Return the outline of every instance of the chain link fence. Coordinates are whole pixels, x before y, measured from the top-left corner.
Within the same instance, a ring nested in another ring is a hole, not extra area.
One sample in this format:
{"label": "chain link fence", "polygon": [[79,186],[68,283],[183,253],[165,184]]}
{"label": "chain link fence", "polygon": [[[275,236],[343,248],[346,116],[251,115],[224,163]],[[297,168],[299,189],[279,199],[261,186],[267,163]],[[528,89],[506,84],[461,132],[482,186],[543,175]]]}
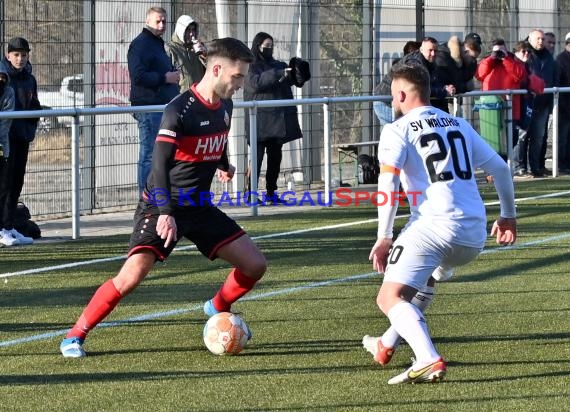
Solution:
{"label": "chain link fence", "polygon": [[[445,43],[452,34],[462,38],[469,32],[478,32],[484,40],[483,53],[488,52],[492,38],[503,37],[509,48],[536,27],[555,33],[557,40],[556,53],[563,51],[565,34],[570,30],[570,0],[424,0],[203,0],[160,2],[99,0],[95,1],[55,0],[5,0],[0,3],[0,39],[5,52],[7,40],[15,36],[25,37],[31,44],[31,62],[39,85],[40,101],[45,107],[93,107],[113,105],[128,105],[129,82],[126,58],[129,43],[142,29],[147,8],[158,4],[166,9],[168,27],[164,40],[169,41],[178,15],[191,15],[200,24],[200,39],[206,41],[219,37],[230,36],[239,38],[249,45],[256,32],[265,31],[274,36],[277,58],[287,61],[295,55],[310,62],[312,78],[296,95],[303,98],[372,95],[375,86],[389,70],[393,58],[401,56],[406,41],[430,35]],[[85,213],[130,208],[136,203],[136,164],[138,157],[138,129],[131,115],[107,115],[81,118],[81,210]],[[46,118],[41,120],[36,139],[32,145],[22,200],[27,203],[35,216],[65,216],[70,214],[70,117]],[[319,106],[299,107],[304,139],[285,146],[280,187],[292,173],[301,174],[304,186],[318,185],[323,179],[323,112]],[[340,146],[377,140],[380,129],[369,102],[335,104],[332,108],[332,144]],[[234,190],[242,190],[245,184],[247,165],[243,110],[238,110],[234,117],[231,140],[232,155],[239,172]],[[472,111],[466,110],[464,115],[472,120]],[[370,151],[371,147],[361,146],[361,151]],[[338,153],[333,153],[334,159],[338,165]],[[264,187],[262,174],[259,187]]]}

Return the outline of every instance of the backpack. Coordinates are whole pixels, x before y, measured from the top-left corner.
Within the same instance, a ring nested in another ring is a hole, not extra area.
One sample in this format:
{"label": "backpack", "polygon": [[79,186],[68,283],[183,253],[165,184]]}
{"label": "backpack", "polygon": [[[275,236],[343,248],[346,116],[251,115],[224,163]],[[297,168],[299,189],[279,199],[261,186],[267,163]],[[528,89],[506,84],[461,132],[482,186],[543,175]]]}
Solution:
{"label": "backpack", "polygon": [[377,184],[380,170],[379,166],[379,162],[376,156],[372,156],[365,154],[360,154],[357,159],[358,163],[358,179],[359,183],[364,184]]}
{"label": "backpack", "polygon": [[34,238],[32,239],[37,239],[41,237],[41,230],[37,224],[31,220],[31,214],[27,206],[23,203],[19,202],[16,209],[14,213],[13,222],[14,229],[15,229],[24,236]]}

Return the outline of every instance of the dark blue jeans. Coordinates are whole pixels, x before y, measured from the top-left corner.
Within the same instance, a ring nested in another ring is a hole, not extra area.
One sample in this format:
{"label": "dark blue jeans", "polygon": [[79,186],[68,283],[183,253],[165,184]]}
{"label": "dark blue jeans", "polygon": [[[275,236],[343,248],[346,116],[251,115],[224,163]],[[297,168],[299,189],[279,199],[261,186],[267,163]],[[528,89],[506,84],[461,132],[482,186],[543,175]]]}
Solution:
{"label": "dark blue jeans", "polygon": [[559,150],[558,163],[559,168],[567,171],[570,170],[570,118],[566,115],[561,113],[559,117],[558,143],[559,141],[558,150]]}
{"label": "dark blue jeans", "polygon": [[138,167],[138,184],[139,194],[143,191],[149,174],[150,174],[152,166],[152,154],[154,146],[154,143],[158,133],[162,116],[162,112],[154,112],[150,113],[134,113],[133,116],[138,122],[140,145]]}

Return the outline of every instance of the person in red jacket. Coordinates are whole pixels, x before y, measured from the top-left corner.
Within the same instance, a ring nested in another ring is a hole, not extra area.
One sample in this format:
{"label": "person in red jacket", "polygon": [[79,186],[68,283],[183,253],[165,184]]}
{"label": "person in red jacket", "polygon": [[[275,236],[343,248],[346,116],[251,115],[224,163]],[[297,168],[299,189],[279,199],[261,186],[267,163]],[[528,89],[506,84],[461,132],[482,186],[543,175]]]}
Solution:
{"label": "person in red jacket", "polygon": [[[482,83],[481,90],[485,91],[492,90],[497,90],[520,89],[527,83],[527,71],[523,62],[516,58],[514,54],[508,51],[506,47],[503,39],[498,38],[493,41],[492,53],[481,61],[477,67],[476,78]],[[512,104],[513,106],[513,120],[517,122],[520,118],[520,112],[521,99],[520,95],[514,95]]]}

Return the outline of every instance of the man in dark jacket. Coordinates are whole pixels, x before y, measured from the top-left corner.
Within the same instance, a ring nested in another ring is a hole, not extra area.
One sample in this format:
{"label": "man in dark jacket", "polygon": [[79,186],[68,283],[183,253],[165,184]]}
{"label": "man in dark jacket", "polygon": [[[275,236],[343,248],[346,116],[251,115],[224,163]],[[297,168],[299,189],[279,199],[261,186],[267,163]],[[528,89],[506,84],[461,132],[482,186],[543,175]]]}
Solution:
{"label": "man in dark jacket", "polygon": [[447,43],[439,45],[436,55],[435,63],[438,76],[443,84],[452,84],[455,88],[455,93],[464,93],[474,89],[473,78],[477,69],[477,58],[481,52],[481,37],[476,33],[468,33],[462,44],[456,36],[451,36]]}
{"label": "man in dark jacket", "polygon": [[[528,151],[528,162],[530,169],[530,173],[532,177],[540,177],[544,176],[544,157],[546,152],[547,136],[546,131],[549,115],[552,109],[552,94],[542,94],[535,96],[533,103],[533,110],[531,122],[527,131]],[[532,73],[543,79],[547,88],[556,86],[557,82],[556,77],[556,64],[553,57],[544,44],[544,31],[535,28],[529,35],[528,39],[530,46],[530,64]],[[523,165],[517,165],[517,169],[521,169]]]}
{"label": "man in dark jacket", "polygon": [[[448,105],[446,97],[453,96],[456,92],[455,87],[451,82],[445,83],[441,77],[441,73],[437,69],[435,60],[438,47],[438,43],[436,39],[432,37],[425,37],[422,42],[419,50],[409,53],[402,58],[401,62],[406,64],[413,63],[422,65],[427,69],[430,75],[431,99],[432,105],[446,112],[449,112]],[[391,95],[391,85],[392,79],[390,73],[383,78],[377,94],[384,95]]]}
{"label": "man in dark jacket", "polygon": [[[30,143],[34,140],[38,122],[38,118],[27,118],[23,119],[14,119],[11,124],[9,135],[9,154],[6,173],[0,184],[0,190],[3,194],[0,198],[5,198],[5,204],[3,210],[3,229],[11,233],[17,244],[23,245],[33,243],[33,239],[18,232],[13,226],[14,215],[23,186],[27,163]],[[18,111],[41,110],[37,95],[37,82],[32,73],[32,67],[29,61],[30,46],[26,39],[19,37],[14,37],[8,43],[7,53],[2,62],[10,78],[10,87],[14,90],[15,102],[14,110]]]}
{"label": "man in dark jacket", "polygon": [[[170,59],[165,50],[162,37],[166,28],[166,11],[161,7],[151,7],[147,12],[145,26],[140,34],[130,44],[127,56],[129,73],[131,82],[130,99],[132,106],[158,105],[167,103],[179,94],[178,84],[180,77],[180,72],[174,68]],[[159,129],[162,112],[149,112],[147,113],[137,113],[133,115],[138,122],[140,142],[138,169],[138,182],[139,194],[143,191],[149,173],[151,169],[151,160],[154,143]]]}
{"label": "man in dark jacket", "polygon": [[[298,120],[296,106],[288,106],[280,107],[257,108],[257,176],[259,177],[264,156],[267,152],[266,191],[266,199],[275,204],[281,202],[276,193],[282,155],[282,146],[286,143],[303,137]],[[244,100],[274,100],[293,99],[292,85],[302,86],[303,79],[297,79],[293,73],[294,69],[286,63],[273,58],[273,37],[266,33],[260,32],[254,37],[251,48],[255,60],[250,66],[244,87]],[[249,142],[249,122],[246,120],[246,134]]]}
{"label": "man in dark jacket", "polygon": [[[559,147],[559,159],[558,163],[560,171],[564,173],[570,173],[570,93],[560,93],[559,98]],[[565,49],[556,58],[558,74],[558,86],[563,87],[570,87],[570,32],[565,37]]]}

